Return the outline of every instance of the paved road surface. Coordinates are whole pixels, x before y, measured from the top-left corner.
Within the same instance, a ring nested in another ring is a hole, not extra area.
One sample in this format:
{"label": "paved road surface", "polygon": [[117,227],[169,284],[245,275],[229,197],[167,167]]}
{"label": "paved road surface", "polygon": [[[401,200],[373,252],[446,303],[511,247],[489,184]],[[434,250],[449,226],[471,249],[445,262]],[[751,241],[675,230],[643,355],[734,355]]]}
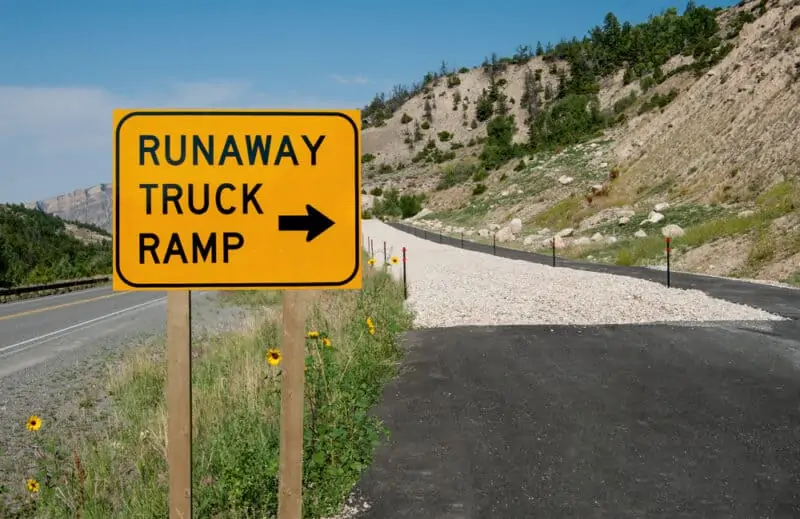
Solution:
{"label": "paved road surface", "polygon": [[112,292],[109,285],[81,291],[21,301],[12,303],[0,304],[0,378],[53,357],[64,351],[75,349],[90,341],[96,341],[124,332],[148,332],[163,324],[165,317],[165,292]]}
{"label": "paved road surface", "polygon": [[495,519],[560,518],[800,518],[800,322],[788,321],[748,329],[736,324],[690,327],[658,325],[578,327],[559,326],[471,327],[415,331],[407,335],[408,352],[403,374],[386,389],[378,413],[392,432],[390,443],[381,446],[358,491],[372,506],[358,518]]}

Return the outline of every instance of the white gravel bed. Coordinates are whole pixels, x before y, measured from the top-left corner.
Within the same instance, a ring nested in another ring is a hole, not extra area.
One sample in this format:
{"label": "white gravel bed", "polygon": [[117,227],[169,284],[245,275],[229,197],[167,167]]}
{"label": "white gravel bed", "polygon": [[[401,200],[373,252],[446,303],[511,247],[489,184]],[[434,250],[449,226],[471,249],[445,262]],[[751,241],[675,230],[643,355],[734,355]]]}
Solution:
{"label": "white gravel bed", "polygon": [[[364,220],[363,225],[364,240],[372,238],[378,269],[383,257],[383,241],[387,242],[388,256],[400,256],[403,245],[408,249],[407,274],[410,306],[416,313],[415,325],[421,327],[445,327],[465,325],[513,325],[518,324],[591,325],[649,323],[679,321],[693,322],[779,320],[783,318],[758,309],[713,298],[700,291],[668,288],[661,284],[629,277],[559,268],[522,261],[502,258],[424,240],[395,229],[377,220]],[[395,276],[401,276],[402,264],[391,267]]]}

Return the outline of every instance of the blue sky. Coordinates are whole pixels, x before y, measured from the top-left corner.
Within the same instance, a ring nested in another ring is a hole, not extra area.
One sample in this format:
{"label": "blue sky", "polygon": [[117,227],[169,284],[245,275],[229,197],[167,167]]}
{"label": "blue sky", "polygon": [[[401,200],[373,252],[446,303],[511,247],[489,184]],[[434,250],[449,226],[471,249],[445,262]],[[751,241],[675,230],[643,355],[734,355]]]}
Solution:
{"label": "blue sky", "polygon": [[[297,0],[279,2],[240,0],[102,2],[93,0],[55,1],[0,0],[0,202],[36,200],[111,180],[111,109],[128,107],[331,108],[361,108],[379,91],[387,91],[396,83],[411,84],[445,60],[451,66],[475,66],[493,51],[510,56],[518,44],[582,36],[611,10],[623,21],[639,22],[671,5],[682,11],[686,3],[655,0],[586,0],[560,1],[507,0],[503,2],[427,2],[412,0],[401,2]],[[732,5],[733,1],[710,0],[696,3],[710,7]]]}

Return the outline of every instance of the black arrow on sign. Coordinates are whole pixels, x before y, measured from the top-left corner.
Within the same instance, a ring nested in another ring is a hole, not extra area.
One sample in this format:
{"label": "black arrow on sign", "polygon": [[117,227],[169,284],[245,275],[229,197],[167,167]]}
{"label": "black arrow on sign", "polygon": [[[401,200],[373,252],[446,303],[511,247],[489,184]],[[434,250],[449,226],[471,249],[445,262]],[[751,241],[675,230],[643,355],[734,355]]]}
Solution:
{"label": "black arrow on sign", "polygon": [[278,228],[279,231],[302,231],[307,232],[306,238],[306,242],[310,242],[318,236],[334,225],[333,221],[309,204],[306,207],[307,215],[279,215]]}

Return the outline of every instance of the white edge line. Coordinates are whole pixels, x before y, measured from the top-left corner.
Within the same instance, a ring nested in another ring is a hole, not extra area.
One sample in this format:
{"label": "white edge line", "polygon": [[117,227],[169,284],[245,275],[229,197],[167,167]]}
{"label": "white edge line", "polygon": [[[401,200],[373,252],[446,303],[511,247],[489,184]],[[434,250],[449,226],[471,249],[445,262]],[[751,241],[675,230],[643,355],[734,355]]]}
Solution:
{"label": "white edge line", "polygon": [[0,348],[0,354],[8,350],[12,350],[33,342],[41,341],[54,336],[107,319],[160,302],[166,300],[166,296],[158,299],[152,300],[129,307],[82,322],[70,326],[62,329],[51,332]]}

